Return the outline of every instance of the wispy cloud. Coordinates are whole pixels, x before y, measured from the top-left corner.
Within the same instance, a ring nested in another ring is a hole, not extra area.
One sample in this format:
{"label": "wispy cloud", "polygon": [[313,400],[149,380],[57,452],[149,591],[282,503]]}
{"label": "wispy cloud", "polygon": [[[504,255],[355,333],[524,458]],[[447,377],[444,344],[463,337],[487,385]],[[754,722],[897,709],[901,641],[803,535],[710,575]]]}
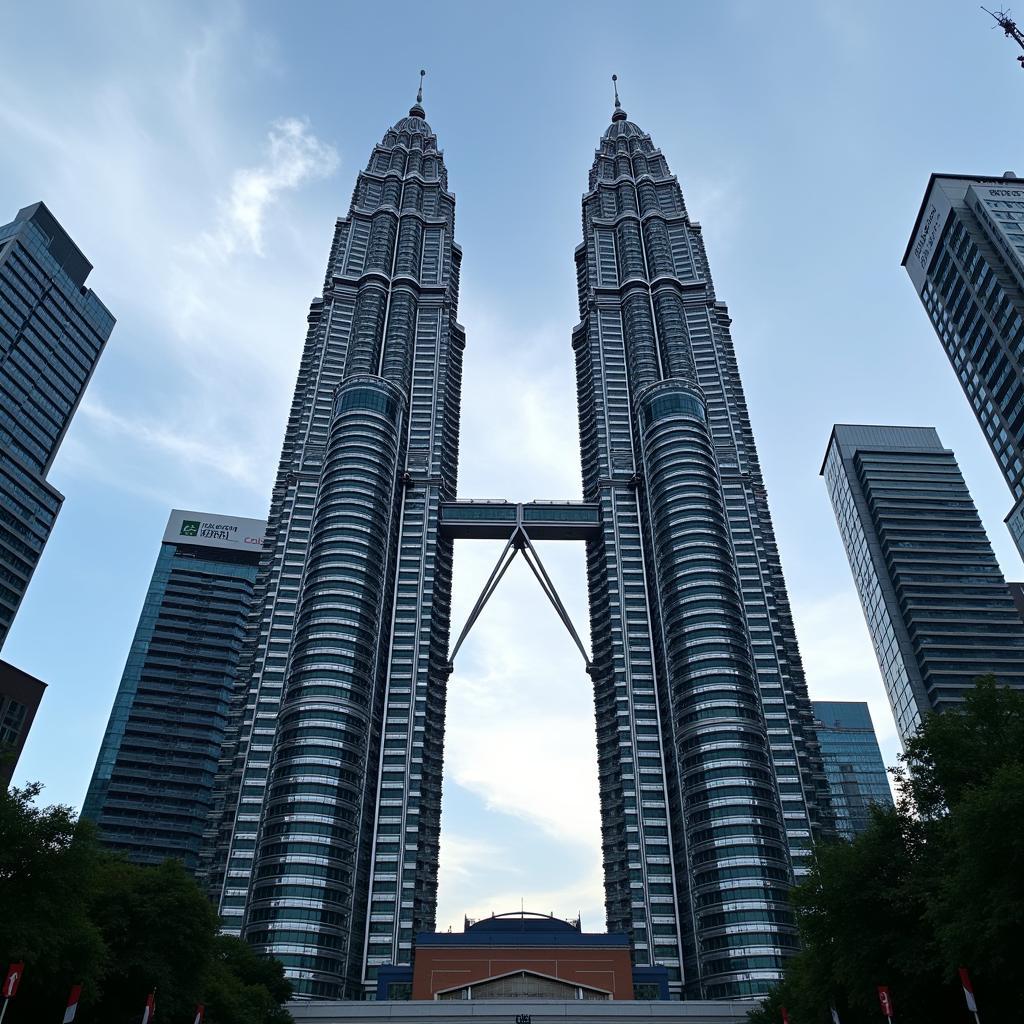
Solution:
{"label": "wispy cloud", "polygon": [[164,457],[182,461],[190,466],[210,469],[248,487],[255,487],[262,483],[264,475],[256,465],[252,451],[241,445],[226,445],[213,443],[193,426],[176,429],[164,422],[143,417],[132,418],[116,413],[95,396],[86,396],[78,411],[89,421],[100,435],[122,442],[126,441],[146,447]]}
{"label": "wispy cloud", "polygon": [[291,117],[275,121],[267,133],[264,161],[255,167],[241,168],[233,174],[227,196],[219,201],[220,211],[216,231],[202,234],[188,254],[212,261],[223,261],[241,251],[263,256],[264,229],[267,213],[283,192],[294,190],[310,181],[331,176],[338,167],[339,157],[334,147],[319,140],[305,119]]}

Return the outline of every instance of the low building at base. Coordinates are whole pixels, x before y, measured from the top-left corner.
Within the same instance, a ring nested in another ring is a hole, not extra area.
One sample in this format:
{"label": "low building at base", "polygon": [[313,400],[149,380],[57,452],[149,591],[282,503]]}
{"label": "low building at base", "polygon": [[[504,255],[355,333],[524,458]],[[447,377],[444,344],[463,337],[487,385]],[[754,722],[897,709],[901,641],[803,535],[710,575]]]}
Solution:
{"label": "low building at base", "polygon": [[448,1001],[490,1000],[507,998],[605,1001],[641,999],[669,999],[668,976],[666,968],[633,968],[627,934],[583,933],[579,921],[569,922],[550,916],[521,911],[472,921],[468,919],[463,933],[418,933],[413,966],[383,966],[378,971],[377,1000],[402,999]]}
{"label": "low building at base", "polygon": [[758,1001],[670,1001],[668,970],[658,966],[633,967],[628,935],[583,932],[579,921],[564,921],[550,916],[520,911],[467,922],[463,933],[418,933],[412,965],[381,966],[375,1001],[296,1001],[287,1006],[298,1024],[355,1024],[384,1020],[396,1024],[469,1018],[481,1023],[540,1024],[547,1021],[604,1022],[657,1020],[663,1024],[742,1024]]}
{"label": "low building at base", "polygon": [[296,1024],[445,1024],[465,1020],[478,1024],[625,1024],[632,1022],[651,1024],[747,1024],[749,1013],[760,1005],[759,1000],[745,999],[729,1001],[625,1001],[501,999],[497,1000],[441,1001],[305,1001],[286,1004]]}

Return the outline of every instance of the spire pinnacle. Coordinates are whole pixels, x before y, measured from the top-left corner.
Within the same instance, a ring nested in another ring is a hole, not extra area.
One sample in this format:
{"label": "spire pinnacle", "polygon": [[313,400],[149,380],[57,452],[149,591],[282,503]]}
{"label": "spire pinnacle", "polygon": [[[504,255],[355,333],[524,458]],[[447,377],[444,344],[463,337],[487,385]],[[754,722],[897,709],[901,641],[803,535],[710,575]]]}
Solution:
{"label": "spire pinnacle", "polygon": [[420,79],[419,86],[416,98],[416,102],[409,112],[409,116],[424,118],[426,113],[422,106],[423,94],[423,82],[426,72],[423,68],[419,71]]}
{"label": "spire pinnacle", "polygon": [[627,117],[626,112],[622,109],[617,89],[617,74],[613,74],[612,78],[614,93],[615,108],[612,117],[612,121],[625,120]]}

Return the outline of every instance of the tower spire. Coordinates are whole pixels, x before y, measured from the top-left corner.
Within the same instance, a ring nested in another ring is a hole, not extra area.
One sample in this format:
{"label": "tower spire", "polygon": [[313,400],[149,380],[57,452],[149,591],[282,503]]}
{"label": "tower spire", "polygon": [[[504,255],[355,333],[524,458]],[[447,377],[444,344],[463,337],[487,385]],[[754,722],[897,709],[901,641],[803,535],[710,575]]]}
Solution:
{"label": "tower spire", "polygon": [[426,113],[422,106],[423,94],[423,82],[426,72],[423,68],[419,71],[420,81],[415,104],[410,109],[408,116],[424,118]]}
{"label": "tower spire", "polygon": [[626,112],[622,109],[617,89],[617,74],[613,74],[612,78],[614,93],[614,98],[615,108],[612,117],[612,121],[625,120],[627,117]]}
{"label": "tower spire", "polygon": [[[1009,11],[1001,9],[996,12],[990,11],[982,6],[981,9],[992,16],[996,21],[998,26],[1004,30],[1004,34],[1018,43],[1022,50],[1024,50],[1024,33],[1011,18]],[[1024,69],[1024,53],[1016,58]]]}

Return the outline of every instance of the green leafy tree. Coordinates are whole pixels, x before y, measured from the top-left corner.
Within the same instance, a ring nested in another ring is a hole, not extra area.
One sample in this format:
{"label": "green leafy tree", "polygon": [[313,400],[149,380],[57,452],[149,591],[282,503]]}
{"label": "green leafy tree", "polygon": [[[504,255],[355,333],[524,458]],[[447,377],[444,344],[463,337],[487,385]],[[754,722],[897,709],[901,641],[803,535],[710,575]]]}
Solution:
{"label": "green leafy tree", "polygon": [[264,1024],[288,1024],[292,1018],[280,1005],[291,996],[292,986],[285,978],[282,965],[279,961],[257,956],[247,942],[228,936],[217,936],[205,983],[206,1024],[243,1024],[256,1020]]}
{"label": "green leafy tree", "polygon": [[214,911],[198,886],[178,861],[169,860],[157,867],[144,868],[111,856],[102,859],[93,881],[90,912],[108,948],[108,968],[103,978],[99,1004],[112,1020],[130,1020],[140,1014],[147,995],[155,987],[158,993],[159,1016],[163,1020],[184,1021],[202,998],[204,974],[212,955],[217,923]]}
{"label": "green leafy tree", "polygon": [[85,986],[78,1020],[86,1024],[138,1024],[148,992],[158,989],[158,1020],[164,1024],[191,1024],[196,1003],[206,1004],[208,1024],[286,1024],[292,1019],[282,1006],[292,991],[279,961],[258,957],[245,942],[217,935],[217,917],[199,886],[176,860],[154,867],[140,867],[100,849],[91,825],[77,821],[70,807],[35,807],[41,788],[38,784],[0,793],[0,961],[25,961],[25,975],[4,1024],[31,1024],[60,1020],[69,988],[77,982]]}
{"label": "green leafy tree", "polygon": [[107,965],[107,951],[100,928],[89,914],[88,892],[100,858],[88,824],[76,822],[72,809],[65,806],[35,807],[35,801],[42,789],[38,783],[0,793],[0,970],[10,962],[23,961],[27,967],[15,1002],[8,1013],[8,1021],[57,1019],[72,983],[81,983],[95,989]]}
{"label": "green leafy tree", "polygon": [[988,676],[966,695],[963,709],[929,717],[908,745],[895,774],[901,798],[894,809],[873,808],[871,826],[853,842],[820,845],[809,877],[792,892],[803,948],[788,964],[784,980],[750,1019],[761,1024],[779,1024],[784,1005],[793,1024],[828,1024],[833,1001],[844,1024],[877,1024],[880,1018],[876,987],[885,983],[892,992],[898,1020],[907,1024],[966,1024],[970,1021],[956,974],[960,964],[970,968],[983,1017],[1015,1019],[1024,1003],[1024,977],[1016,966],[1024,925],[1024,693],[1000,687]]}

